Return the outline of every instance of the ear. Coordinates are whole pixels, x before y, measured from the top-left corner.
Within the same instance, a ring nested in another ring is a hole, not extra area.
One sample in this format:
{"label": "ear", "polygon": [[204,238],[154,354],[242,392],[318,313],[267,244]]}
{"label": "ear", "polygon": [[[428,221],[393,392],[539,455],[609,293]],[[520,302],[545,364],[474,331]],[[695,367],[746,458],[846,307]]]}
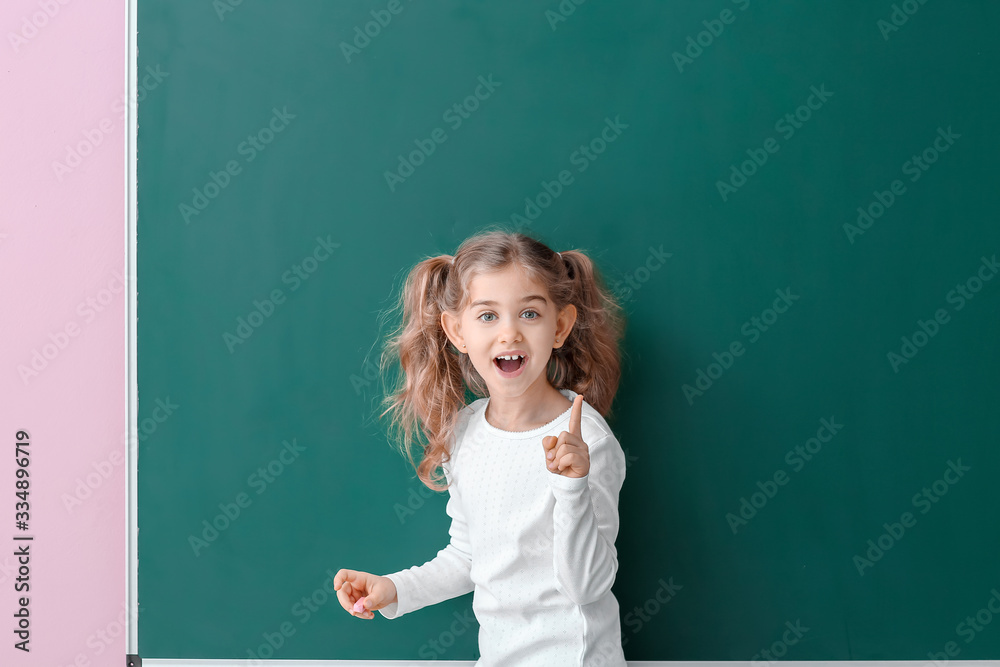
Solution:
{"label": "ear", "polygon": [[556,347],[561,347],[565,342],[575,323],[577,316],[577,310],[573,304],[567,304],[559,313],[557,317],[556,339],[561,342]]}
{"label": "ear", "polygon": [[447,336],[454,346],[461,352],[463,351],[460,333],[461,328],[459,319],[447,311],[442,311],[441,316],[441,325]]}

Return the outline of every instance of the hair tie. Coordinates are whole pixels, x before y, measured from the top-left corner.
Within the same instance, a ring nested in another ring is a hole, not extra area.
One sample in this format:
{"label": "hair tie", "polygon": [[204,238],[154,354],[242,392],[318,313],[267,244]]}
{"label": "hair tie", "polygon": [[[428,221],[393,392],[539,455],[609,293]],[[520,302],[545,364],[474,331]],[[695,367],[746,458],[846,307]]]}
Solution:
{"label": "hair tie", "polygon": [[561,253],[557,251],[557,254],[559,257],[561,261],[562,259]]}

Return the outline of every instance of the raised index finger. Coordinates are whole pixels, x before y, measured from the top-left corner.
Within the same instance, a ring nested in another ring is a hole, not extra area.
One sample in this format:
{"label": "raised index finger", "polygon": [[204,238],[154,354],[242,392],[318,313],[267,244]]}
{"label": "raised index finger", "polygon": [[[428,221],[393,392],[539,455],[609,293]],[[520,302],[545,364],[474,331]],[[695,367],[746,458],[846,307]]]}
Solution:
{"label": "raised index finger", "polygon": [[569,432],[574,435],[581,436],[581,428],[582,410],[583,396],[578,394],[574,400],[570,417]]}

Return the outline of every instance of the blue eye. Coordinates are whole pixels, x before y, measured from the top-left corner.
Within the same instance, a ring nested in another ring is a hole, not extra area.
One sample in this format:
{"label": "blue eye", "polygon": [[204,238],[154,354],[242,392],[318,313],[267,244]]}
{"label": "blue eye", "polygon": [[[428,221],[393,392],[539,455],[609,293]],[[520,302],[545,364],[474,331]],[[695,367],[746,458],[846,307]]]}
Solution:
{"label": "blue eye", "polygon": [[[486,322],[491,322],[494,320],[482,320],[483,316],[490,315],[496,317],[492,312],[486,311],[476,318]],[[536,311],[532,310],[528,310],[523,314],[531,313],[535,315],[535,317],[527,318],[530,320],[534,320],[539,318],[540,316]]]}

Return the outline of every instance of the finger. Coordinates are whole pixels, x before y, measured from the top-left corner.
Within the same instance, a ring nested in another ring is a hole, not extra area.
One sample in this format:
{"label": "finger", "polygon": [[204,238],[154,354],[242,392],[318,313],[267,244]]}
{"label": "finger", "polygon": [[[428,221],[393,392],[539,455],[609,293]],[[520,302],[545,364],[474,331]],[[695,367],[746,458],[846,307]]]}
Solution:
{"label": "finger", "polygon": [[345,582],[337,593],[338,600],[346,611],[359,618],[374,618],[373,612],[367,609],[362,612],[357,612],[353,609],[356,602],[363,597],[363,591],[360,587],[356,588],[349,582]]}
{"label": "finger", "polygon": [[[590,458],[589,448],[580,439],[570,436],[571,439],[559,445],[554,451],[554,456],[547,462],[560,461],[568,456],[575,456],[578,461],[585,462],[589,462]],[[554,468],[550,467],[550,470]]]}
{"label": "finger", "polygon": [[584,456],[585,450],[577,441],[567,441],[560,444],[554,451],[554,457],[550,460],[555,460],[557,461],[569,455]]}
{"label": "finger", "polygon": [[561,473],[566,471],[570,469],[577,461],[579,457],[576,455],[572,453],[565,455],[559,459],[558,471]]}
{"label": "finger", "polygon": [[351,588],[349,583],[344,583],[337,592],[337,597],[339,602],[346,611],[353,613],[353,606],[356,601],[351,594]]}
{"label": "finger", "polygon": [[374,607],[374,600],[368,600],[371,596],[371,592],[369,589],[368,595],[361,599],[364,610],[357,615],[362,618],[369,619],[374,618],[374,609],[369,609],[365,604],[367,601],[367,605]]}
{"label": "finger", "polygon": [[353,584],[348,582],[341,588],[345,593],[347,599],[350,603],[352,611],[354,605],[358,600],[366,595],[366,589],[360,582],[356,582]]}
{"label": "finger", "polygon": [[566,431],[562,431],[558,436],[546,436],[543,440],[543,447],[545,451],[545,457],[547,461],[551,461],[553,459],[558,448],[570,434]]}
{"label": "finger", "polygon": [[361,618],[369,618],[373,617],[373,612],[366,608],[365,604],[368,599],[368,595],[359,599],[352,608],[352,614]]}
{"label": "finger", "polygon": [[557,464],[551,471],[561,474],[575,467],[581,469],[583,468],[584,459],[579,454],[575,453],[569,453],[557,459]]}
{"label": "finger", "polygon": [[360,579],[360,573],[361,572],[345,568],[341,568],[337,573],[334,579],[334,584],[335,590],[339,590],[339,587],[346,583],[355,582]]}
{"label": "finger", "polygon": [[553,446],[554,450],[558,451],[563,445],[568,444],[575,447],[586,448],[585,444],[581,437],[577,434],[574,434],[568,431],[562,431],[557,438]]}
{"label": "finger", "polygon": [[551,452],[552,456],[547,458],[546,465],[550,471],[554,471],[559,470],[560,463],[566,456],[574,451],[572,447],[568,447],[565,443],[559,445],[556,449]]}
{"label": "finger", "polygon": [[584,400],[582,395],[578,394],[574,400],[570,418],[569,432],[580,437],[581,433],[582,405]]}

